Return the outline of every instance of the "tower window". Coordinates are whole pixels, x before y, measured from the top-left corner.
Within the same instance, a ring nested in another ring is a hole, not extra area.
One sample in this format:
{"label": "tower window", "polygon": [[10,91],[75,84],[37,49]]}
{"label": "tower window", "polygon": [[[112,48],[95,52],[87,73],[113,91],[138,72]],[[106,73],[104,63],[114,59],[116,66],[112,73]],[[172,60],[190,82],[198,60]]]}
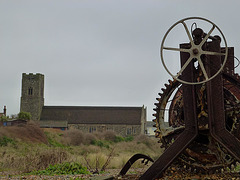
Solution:
{"label": "tower window", "polygon": [[34,88],[30,87],[28,89],[28,95],[33,95],[33,89]]}

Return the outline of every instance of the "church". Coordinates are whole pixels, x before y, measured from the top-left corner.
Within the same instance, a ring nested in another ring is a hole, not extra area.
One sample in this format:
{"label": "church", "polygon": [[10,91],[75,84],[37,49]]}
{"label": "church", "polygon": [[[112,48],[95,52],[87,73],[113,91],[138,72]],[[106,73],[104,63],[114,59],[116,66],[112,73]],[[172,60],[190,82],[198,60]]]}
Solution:
{"label": "church", "polygon": [[75,128],[85,132],[91,133],[96,132],[113,131],[122,136],[145,134],[146,130],[146,107],[142,106],[136,107],[128,107],[106,106],[44,106],[44,75],[39,73],[35,74],[31,73],[27,74],[23,72],[22,77],[21,102],[20,107],[20,111],[27,112],[31,113],[33,120],[39,121],[40,127],[45,128],[56,128],[64,130],[71,129]]}

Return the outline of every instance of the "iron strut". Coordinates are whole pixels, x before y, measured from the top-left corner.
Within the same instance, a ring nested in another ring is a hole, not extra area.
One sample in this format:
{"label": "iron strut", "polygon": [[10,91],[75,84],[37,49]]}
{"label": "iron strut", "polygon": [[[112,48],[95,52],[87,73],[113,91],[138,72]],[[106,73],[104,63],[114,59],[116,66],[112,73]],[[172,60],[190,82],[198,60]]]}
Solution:
{"label": "iron strut", "polygon": [[[145,180],[156,179],[162,177],[163,173],[171,164],[193,141],[199,133],[198,128],[196,94],[196,85],[192,85],[182,84],[183,91],[184,109],[184,115],[185,129],[177,138],[171,146],[166,149],[166,150],[153,164],[140,178],[140,180]],[[216,77],[206,83],[207,87],[208,116],[208,120],[210,135],[226,149],[236,160],[240,161],[240,141],[227,130],[225,124],[224,104],[223,87],[222,75],[218,74]],[[208,61],[205,65],[209,77],[216,73],[216,69],[218,69],[221,65],[221,56],[214,56],[206,55],[205,59]],[[194,82],[195,77],[194,70],[194,62],[192,61],[186,68],[182,73],[182,80],[190,82]],[[208,47],[210,51],[220,52],[220,41],[216,40],[211,41],[213,42],[207,42]],[[189,53],[181,52],[180,51],[181,65],[182,67],[186,62],[190,56]],[[185,44],[181,44],[180,47],[181,48],[189,49],[190,45],[189,42]]]}

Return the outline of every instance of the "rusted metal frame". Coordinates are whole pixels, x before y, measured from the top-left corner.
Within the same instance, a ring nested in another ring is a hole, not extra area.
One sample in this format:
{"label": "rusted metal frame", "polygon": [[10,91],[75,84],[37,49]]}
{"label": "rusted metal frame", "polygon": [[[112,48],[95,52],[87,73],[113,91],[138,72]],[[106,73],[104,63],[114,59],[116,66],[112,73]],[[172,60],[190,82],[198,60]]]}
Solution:
{"label": "rusted metal frame", "polygon": [[[223,83],[222,76],[220,73],[219,75],[215,77],[212,81],[207,82],[207,88],[208,106],[209,124],[210,132],[211,136],[225,148],[226,148],[229,153],[238,160],[240,160],[240,141],[226,129],[225,122],[224,104],[223,87]],[[209,75],[216,73],[216,69],[218,69],[221,65],[221,58],[218,56],[206,56],[208,61],[207,66],[207,70]],[[219,52],[220,50],[220,44],[218,41],[214,41],[208,43],[209,50]]]}
{"label": "rusted metal frame", "polygon": [[[163,173],[171,164],[187,147],[196,137],[198,134],[198,127],[196,109],[196,103],[195,86],[191,85],[187,85],[183,84],[183,88],[184,108],[184,115],[185,127],[184,131],[180,134],[170,147],[166,149],[166,150],[153,164],[140,178],[140,180],[147,180],[159,178],[163,175]],[[194,65],[193,60],[184,71],[182,74],[182,79],[189,82],[194,82]],[[185,64],[189,57],[189,53],[180,52],[181,58],[181,65]],[[190,44],[183,44],[179,46],[182,48],[189,48]]]}
{"label": "rusted metal frame", "polygon": [[[234,68],[234,47],[228,47],[228,55],[226,63],[224,67],[224,71],[227,72],[235,73]],[[221,52],[224,52],[225,50],[225,48],[221,48]],[[222,56],[221,59],[222,63],[224,60],[224,56]]]}
{"label": "rusted metal frame", "polygon": [[122,169],[119,174],[121,176],[125,175],[132,165],[133,163],[140,159],[143,159],[144,162],[146,160],[145,164],[147,164],[149,161],[154,162],[152,158],[143,154],[136,154],[132,156],[127,162]]}

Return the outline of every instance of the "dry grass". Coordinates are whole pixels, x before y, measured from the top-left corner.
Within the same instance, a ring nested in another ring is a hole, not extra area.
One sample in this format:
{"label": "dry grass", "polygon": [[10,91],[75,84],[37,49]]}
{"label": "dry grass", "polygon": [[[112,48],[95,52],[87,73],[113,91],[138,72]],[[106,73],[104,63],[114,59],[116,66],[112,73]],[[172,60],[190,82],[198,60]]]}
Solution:
{"label": "dry grass", "polygon": [[18,126],[0,127],[0,137],[6,136],[9,137],[16,139],[19,139],[25,141],[36,143],[43,143],[48,144],[47,139],[42,129],[39,128],[38,124],[37,124],[34,122],[31,121],[27,123],[27,125]]}
{"label": "dry grass", "polygon": [[[26,126],[18,127],[0,127],[0,137],[6,136],[15,140],[16,144],[9,144],[0,148],[0,167],[1,174],[19,174],[25,172],[29,172],[33,170],[37,170],[44,169],[51,164],[56,164],[64,162],[77,162],[82,164],[90,169],[96,169],[101,170],[104,166],[111,169],[121,169],[130,157],[136,153],[140,153],[148,155],[154,159],[158,157],[162,152],[157,141],[145,136],[136,136],[133,141],[127,142],[123,142],[113,143],[116,136],[115,132],[109,132],[94,134],[85,134],[78,130],[61,131],[57,130],[44,129],[44,131],[34,124],[30,123]],[[94,139],[104,144],[104,146],[102,146],[91,144]],[[141,167],[143,166],[140,161],[133,166],[136,167]],[[58,143],[49,143],[49,137],[51,137],[51,141]]]}
{"label": "dry grass", "polygon": [[[47,167],[51,164],[55,164],[64,162],[68,159],[69,153],[66,151],[62,149],[58,148],[49,148],[46,146],[37,146],[31,147],[30,145],[22,144],[18,144],[17,148],[11,148],[10,146],[4,147],[2,147],[0,152],[1,156],[0,163],[0,169],[4,171],[4,170],[10,170],[11,174],[14,171],[16,174],[29,172],[35,170],[41,169],[45,169]],[[6,174],[10,173],[7,171]]]}

